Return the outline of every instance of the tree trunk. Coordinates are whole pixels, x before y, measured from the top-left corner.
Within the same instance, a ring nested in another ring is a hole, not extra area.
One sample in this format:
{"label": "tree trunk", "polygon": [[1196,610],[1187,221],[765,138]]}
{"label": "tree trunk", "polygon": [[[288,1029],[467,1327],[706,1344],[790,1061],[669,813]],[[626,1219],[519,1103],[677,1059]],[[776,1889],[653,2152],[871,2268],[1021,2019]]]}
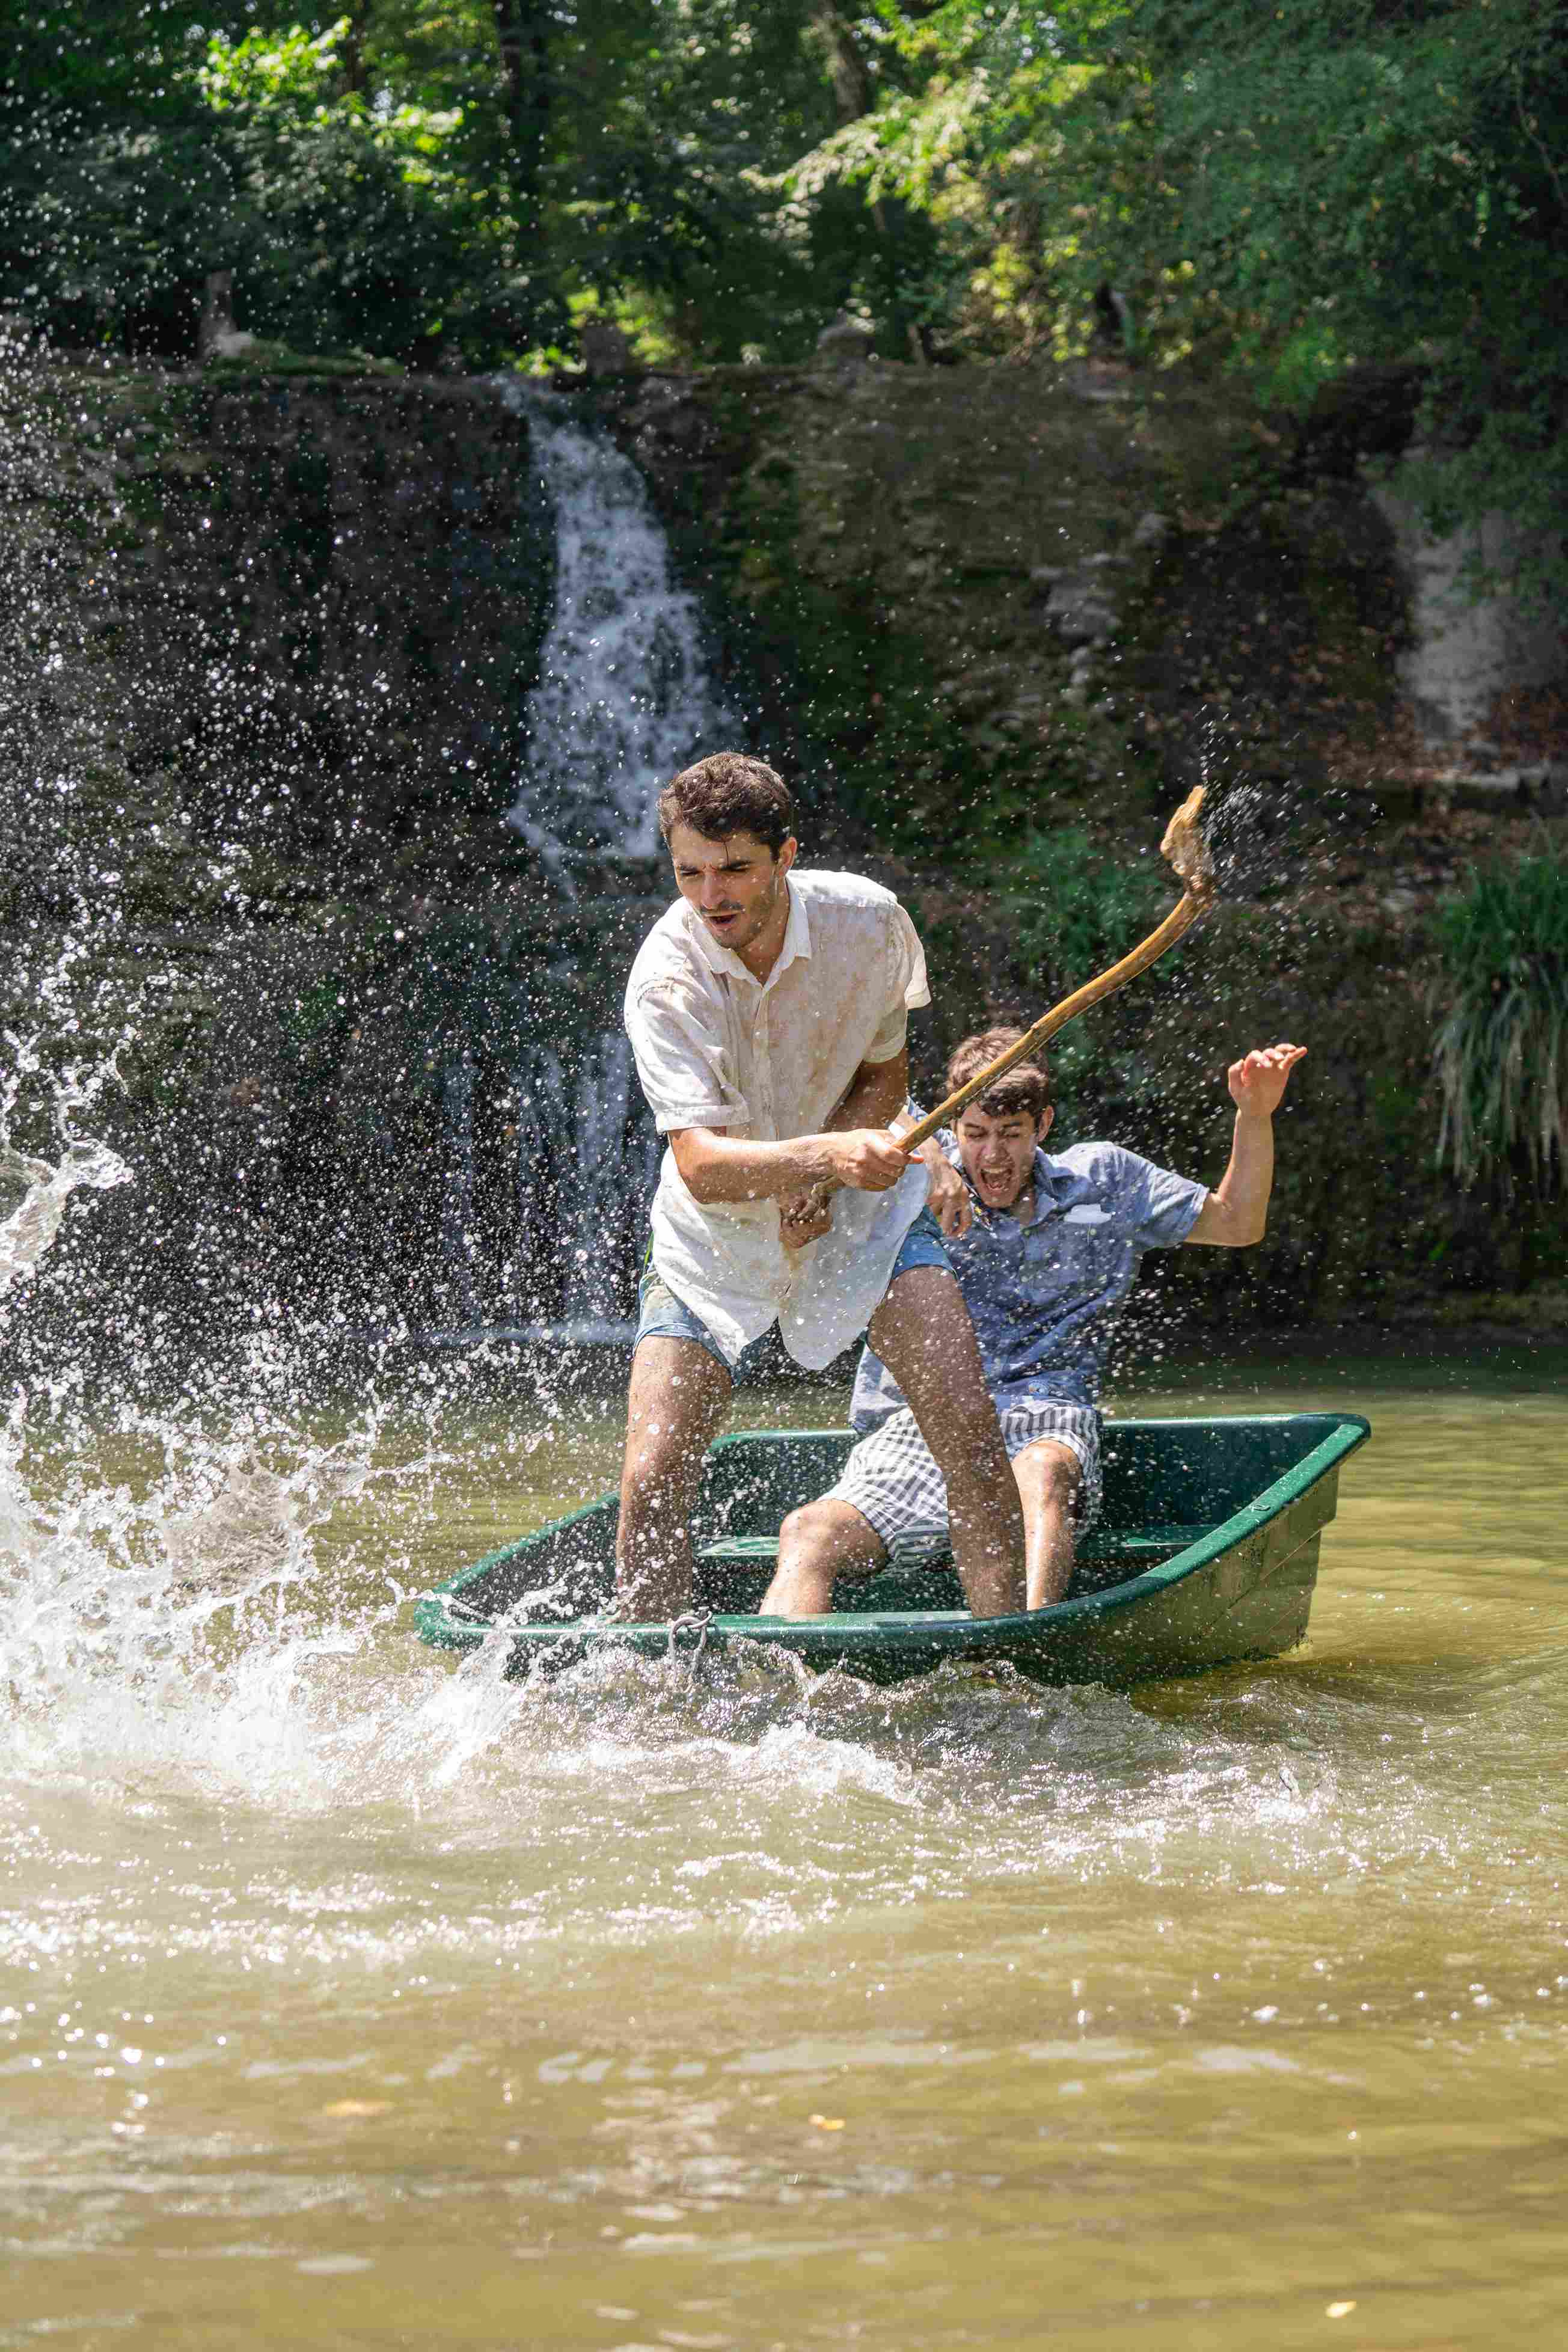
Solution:
{"label": "tree trunk", "polygon": [[542,184],[552,98],[550,65],[551,11],[538,0],[492,0],[499,48],[505,83],[505,110],[508,128],[508,180],[518,208],[520,226],[525,236],[538,236],[542,223]]}
{"label": "tree trunk", "polygon": [[341,52],[345,89],[350,96],[363,95],[366,80],[363,50],[367,0],[349,0],[343,21],[345,27]]}
{"label": "tree trunk", "polygon": [[876,100],[869,70],[849,23],[836,0],[813,0],[810,15],[811,26],[826,68],[834,96],[836,111],[841,127],[870,111]]}

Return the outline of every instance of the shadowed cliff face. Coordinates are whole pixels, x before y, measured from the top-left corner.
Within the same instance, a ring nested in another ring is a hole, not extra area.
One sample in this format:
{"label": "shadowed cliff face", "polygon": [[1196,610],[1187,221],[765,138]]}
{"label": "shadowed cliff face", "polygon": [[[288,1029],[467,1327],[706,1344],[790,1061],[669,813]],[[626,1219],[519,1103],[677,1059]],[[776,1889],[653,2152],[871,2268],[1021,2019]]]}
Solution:
{"label": "shadowed cliff face", "polygon": [[145,437],[163,446],[132,450],[126,507],[149,530],[119,587],[125,633],[120,657],[141,682],[127,749],[130,767],[174,799],[199,839],[241,845],[260,867],[258,885],[362,887],[450,856],[453,839],[503,807],[521,755],[521,715],[551,604],[551,526],[529,457],[527,420],[465,385],[286,383],[172,392]]}
{"label": "shadowed cliff face", "polygon": [[1390,655],[1402,637],[1403,608],[1386,528],[1355,481],[1300,478],[1288,438],[1223,383],[1030,364],[956,370],[859,365],[814,371],[733,370],[623,384],[598,396],[610,425],[649,470],[687,557],[744,623],[742,633],[778,676],[778,719],[885,844],[1005,852],[1044,803],[1108,827],[1138,824],[1185,794],[1203,761],[1212,780],[1232,769],[1317,794],[1330,781],[1331,744],[1388,725],[1398,698]]}
{"label": "shadowed cliff face", "polygon": [[[487,1003],[484,946],[469,935],[426,958],[424,935],[448,905],[537,896],[537,859],[505,824],[524,751],[524,713],[553,598],[553,530],[530,457],[529,422],[478,384],[379,380],[216,383],[60,368],[33,354],[4,374],[6,561],[0,582],[8,859],[0,890],[6,1024],[41,1033],[44,1066],[17,1104],[18,1129],[46,1129],[47,1066],[122,1036],[121,1083],[100,1105],[137,1177],[96,1228],[101,1249],[134,1258],[134,1284],[226,1311],[253,1292],[353,1288],[406,1257],[440,1258],[444,1055],[462,1053],[470,1002]],[[368,996],[403,1019],[397,1058],[345,1084]]]}
{"label": "shadowed cliff face", "polygon": [[[215,910],[228,888],[273,912],[439,874],[476,829],[492,845],[521,761],[522,709],[550,614],[552,573],[549,520],[530,463],[527,419],[469,385],[359,381],[216,383],[14,363],[0,370],[7,559],[0,581],[6,638],[5,691],[9,748],[33,779],[54,777],[78,860],[90,839],[124,921],[178,920]],[[10,871],[10,887],[58,907],[59,845]]]}

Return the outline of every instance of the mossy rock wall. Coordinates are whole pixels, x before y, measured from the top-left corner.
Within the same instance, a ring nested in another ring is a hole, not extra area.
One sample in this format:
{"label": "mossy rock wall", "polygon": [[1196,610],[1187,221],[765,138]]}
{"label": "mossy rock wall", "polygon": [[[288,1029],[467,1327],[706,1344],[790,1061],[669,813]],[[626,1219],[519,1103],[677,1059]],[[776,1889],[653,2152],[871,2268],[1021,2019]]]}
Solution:
{"label": "mossy rock wall", "polygon": [[[447,1038],[468,1000],[486,997],[484,953],[451,948],[447,908],[536,896],[533,860],[504,824],[523,751],[523,708],[552,608],[554,551],[522,417],[479,383],[377,378],[204,379],[35,365],[0,377],[4,813],[12,852],[0,877],[4,1024],[39,1037],[52,1066],[126,1041],[91,1120],[130,1160],[137,1183],[91,1204],[90,1226],[129,1284],[226,1313],[243,1294],[349,1285],[366,1255],[383,1267],[407,1238],[406,1194],[439,1173],[438,1076],[420,1050],[405,1087],[339,1083],[366,1006],[406,1008],[420,1042]],[[50,1150],[47,1091],[39,1077],[16,1106],[16,1141]]]}
{"label": "mossy rock wall", "polygon": [[1171,803],[1197,776],[1241,772],[1316,798],[1328,782],[1323,745],[1387,718],[1398,699],[1390,655],[1403,640],[1404,611],[1388,531],[1357,482],[1303,474],[1288,436],[1233,391],[1215,383],[1029,366],[956,369],[855,365],[816,371],[715,370],[701,377],[633,379],[587,396],[647,470],[690,572],[708,587],[763,737],[885,848],[978,860],[1068,811],[1109,834]]}
{"label": "mossy rock wall", "polygon": [[[503,819],[522,753],[521,711],[548,618],[553,568],[521,416],[465,383],[167,379],[53,370],[4,383],[5,866],[0,879],[7,1024],[29,1034],[48,989],[54,1065],[127,1032],[120,1076],[91,1114],[133,1163],[138,1184],[90,1204],[97,1264],[190,1311],[234,1314],[262,1295],[375,1319],[448,1314],[441,1227],[452,1167],[444,1096],[457,1070],[474,1104],[473,1198],[495,1310],[550,1289],[514,1280],[517,1149],[505,1077],[519,1046],[614,1026],[619,982],[667,883],[632,867],[563,906]],[[1289,1036],[1310,1049],[1282,1118],[1275,1214],[1261,1249],[1148,1260],[1152,1314],[1235,1326],[1465,1310],[1519,1286],[1519,1223],[1506,1203],[1463,1197],[1435,1166],[1433,904],[1472,855],[1511,846],[1508,828],[1380,816],[1378,793],[1336,773],[1332,744],[1389,699],[1399,614],[1382,534],[1354,483],[1297,479],[1274,428],[1203,386],[1149,391],[1019,369],[733,371],[601,387],[583,400],[640,460],[707,611],[747,737],[803,777],[809,856],[858,865],[901,890],[926,932],[937,1003],[915,1025],[916,1077],[930,1100],[957,1037],[996,1018],[1026,1018],[1085,975],[1052,950],[1039,851],[1070,825],[1117,871],[1150,870],[1163,814],[1201,768],[1247,795],[1248,849],[1231,859],[1232,902],[1173,962],[1062,1041],[1058,1140],[1103,1132],[1203,1179],[1218,1179],[1228,1145],[1226,1065],[1247,1045]],[[1105,554],[1120,617],[1086,693],[1051,591]],[[47,1102],[37,1087],[17,1106],[17,1141],[48,1148]],[[1535,1257],[1542,1300],[1568,1271],[1560,1220]]]}
{"label": "mossy rock wall", "polygon": [[[1167,967],[1064,1040],[1059,1140],[1103,1132],[1213,1182],[1226,1166],[1231,1114],[1224,1073],[1246,1047],[1288,1036],[1310,1049],[1279,1123],[1279,1169],[1269,1238],[1249,1253],[1189,1252],[1147,1268],[1171,1312],[1241,1324],[1510,1309],[1521,1273],[1550,1313],[1568,1271],[1568,1222],[1550,1209],[1528,1251],[1515,1207],[1460,1192],[1435,1162],[1439,1111],[1430,1063],[1442,982],[1429,917],[1471,861],[1568,838],[1563,818],[1477,819],[1427,796],[1387,762],[1402,727],[1395,662],[1407,625],[1390,534],[1344,452],[1304,446],[1288,425],[1214,381],[1026,366],[953,370],[859,366],[631,381],[587,395],[644,466],[751,697],[760,741],[803,775],[809,801],[807,852],[868,863],[921,912],[938,1002],[916,1024],[915,1070],[929,1100],[958,1037],[1000,1018],[1026,1022],[1088,975],[1058,960],[1020,961],[1015,918],[1031,888],[1019,845],[1069,826],[1121,867],[1148,871],[1165,814],[1199,781],[1225,804],[1226,908]],[[1097,572],[1117,615],[1113,633],[1086,658],[1057,624],[1063,580],[1094,584]]]}

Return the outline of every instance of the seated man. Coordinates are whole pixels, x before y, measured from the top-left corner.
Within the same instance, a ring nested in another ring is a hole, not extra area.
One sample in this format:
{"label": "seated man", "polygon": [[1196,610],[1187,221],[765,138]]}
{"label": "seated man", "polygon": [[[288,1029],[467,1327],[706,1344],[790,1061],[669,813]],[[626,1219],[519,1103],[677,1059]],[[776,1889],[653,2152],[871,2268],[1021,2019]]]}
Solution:
{"label": "seated man", "polygon": [[[1230,1164],[1211,1192],[1110,1142],[1086,1142],[1052,1157],[1042,1149],[1054,1118],[1045,1062],[1021,1063],[967,1107],[938,1142],[973,1209],[952,1219],[936,1195],[932,1202],[956,1228],[946,1245],[977,1333],[986,1378],[1025,1509],[1028,1608],[1043,1607],[1065,1595],[1073,1567],[1076,1528],[1087,1528],[1099,1505],[1100,1374],[1111,1333],[1145,1249],[1188,1244],[1247,1247],[1263,1237],[1273,1174],[1273,1116],[1303,1047],[1285,1045],[1249,1053],[1230,1066],[1227,1084],[1237,1108]],[[888,1561],[925,1558],[946,1549],[947,1507],[942,1476],[888,1368],[868,1348],[860,1363],[849,1416],[862,1436],[832,1490],[784,1521],[775,1575],[761,1612],[804,1617],[830,1611],[835,1575],[867,1575]],[[951,1092],[1019,1039],[1019,1030],[999,1028],[963,1041],[947,1067]]]}
{"label": "seated man", "polygon": [[888,890],[852,874],[797,871],[790,794],[771,767],[741,754],[719,753],[682,772],[661,794],[658,816],[679,896],[642,944],[626,986],[626,1018],[642,1087],[668,1144],[656,1198],[631,1378],[617,1544],[617,1615],[668,1619],[689,1605],[694,1576],[689,1524],[707,1445],[721,1422],[744,1358],[776,1321],[788,1351],[805,1367],[822,1367],[868,1329],[901,1384],[905,1416],[929,1437],[951,1517],[953,1553],[967,1601],[977,1614],[1011,1613],[1024,1601],[1024,1526],[973,1330],[936,1225],[926,1211],[927,1171],[908,1160],[891,1129],[907,1097],[907,1012],[929,1001],[922,950],[909,917]]}

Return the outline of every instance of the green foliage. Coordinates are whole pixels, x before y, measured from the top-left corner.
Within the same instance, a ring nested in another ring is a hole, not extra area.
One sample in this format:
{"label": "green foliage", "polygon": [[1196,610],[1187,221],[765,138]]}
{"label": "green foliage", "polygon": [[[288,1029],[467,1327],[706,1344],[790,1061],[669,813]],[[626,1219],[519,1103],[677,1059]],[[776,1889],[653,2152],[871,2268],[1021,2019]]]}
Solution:
{"label": "green foliage", "polygon": [[[572,304],[618,309],[667,357],[795,356],[806,349],[856,270],[781,225],[777,173],[826,126],[831,100],[804,37],[806,6],[747,0],[587,0],[573,13],[521,0],[358,0],[347,15],[310,16],[279,7],[201,11],[178,0],[151,26],[131,0],[107,0],[122,50],[86,68],[61,19],[13,46],[5,92],[17,135],[0,163],[0,298],[22,302],[58,335],[188,356],[205,271],[231,268],[239,325],[310,350],[359,345],[410,361],[455,345],[476,365],[572,341]],[[62,43],[77,64],[55,83],[50,58]]]}
{"label": "green foliage", "polygon": [[470,186],[442,152],[458,118],[418,104],[373,108],[342,84],[342,22],[315,35],[295,26],[234,35],[190,26],[160,93],[107,77],[93,103],[47,104],[13,145],[0,194],[10,235],[4,289],[69,341],[115,343],[181,357],[191,354],[205,273],[232,268],[240,324],[300,350],[330,352],[355,345],[411,357],[440,334],[444,304],[487,289],[501,258]]}
{"label": "green foliage", "polygon": [[1158,922],[1163,894],[1155,871],[1109,861],[1082,828],[1065,828],[1028,837],[1008,859],[1008,887],[1004,902],[1012,930],[1014,968],[1021,984],[1062,994],[1089,980],[1125,953]]}
{"label": "green foliage", "polygon": [[[1131,303],[1141,352],[1155,365],[1195,353],[1247,369],[1274,398],[1299,402],[1354,361],[1420,358],[1430,369],[1422,457],[1400,482],[1439,530],[1500,508],[1559,541],[1568,481],[1568,49],[1558,0],[1289,0],[1261,10],[1250,0],[1018,0],[1005,9],[969,0],[921,8],[881,0],[875,15],[883,50],[896,60],[870,108],[800,161],[794,177],[803,203],[842,184],[923,211],[938,236],[924,290],[946,306],[946,331],[977,354],[1048,348],[1060,357],[1085,347],[1096,287],[1112,283]],[[1568,558],[1545,546],[1534,568],[1538,592],[1568,598]]]}
{"label": "green foliage", "polygon": [[1561,1190],[1568,1166],[1568,858],[1544,854],[1478,875],[1465,893],[1444,909],[1438,928],[1448,1008],[1435,1038],[1435,1067],[1443,1108],[1437,1153],[1464,1185],[1498,1179],[1506,1192],[1525,1181],[1540,1194]]}
{"label": "green foliage", "polygon": [[802,358],[836,307],[870,317],[889,358],[932,336],[973,357],[1082,352],[1093,334],[1108,285],[1124,299],[1145,365],[1195,356],[1247,371],[1267,396],[1298,404],[1355,361],[1417,361],[1427,369],[1427,409],[1400,484],[1440,530],[1500,508],[1541,533],[1535,588],[1568,596],[1559,521],[1568,499],[1568,49],[1558,0],[356,0],[342,14],[266,0],[200,9],[192,0],[96,0],[94,42],[81,42],[62,0],[12,10],[1,109],[15,135],[0,147],[0,298],[24,302],[68,334],[188,352],[203,271],[233,268],[240,324],[301,346],[359,345],[406,360],[455,344],[473,364],[574,347],[574,312],[616,315],[660,362]]}
{"label": "green foliage", "polygon": [[[1568,146],[1568,48],[1554,0],[1440,0],[1394,10],[1373,0],[1294,0],[1264,15],[1240,0],[1136,0],[1126,28],[1147,59],[1159,168],[1146,201],[1107,236],[1112,267],[1134,263],[1157,240],[1192,265],[1187,324],[1263,368],[1315,346],[1324,372],[1354,360],[1424,357],[1432,370],[1419,436],[1428,453],[1405,468],[1401,485],[1441,530],[1500,508],[1557,536],[1568,478],[1563,431],[1568,420],[1568,187],[1558,160]],[[1529,584],[1547,595],[1568,596],[1568,561],[1543,548]]]}

